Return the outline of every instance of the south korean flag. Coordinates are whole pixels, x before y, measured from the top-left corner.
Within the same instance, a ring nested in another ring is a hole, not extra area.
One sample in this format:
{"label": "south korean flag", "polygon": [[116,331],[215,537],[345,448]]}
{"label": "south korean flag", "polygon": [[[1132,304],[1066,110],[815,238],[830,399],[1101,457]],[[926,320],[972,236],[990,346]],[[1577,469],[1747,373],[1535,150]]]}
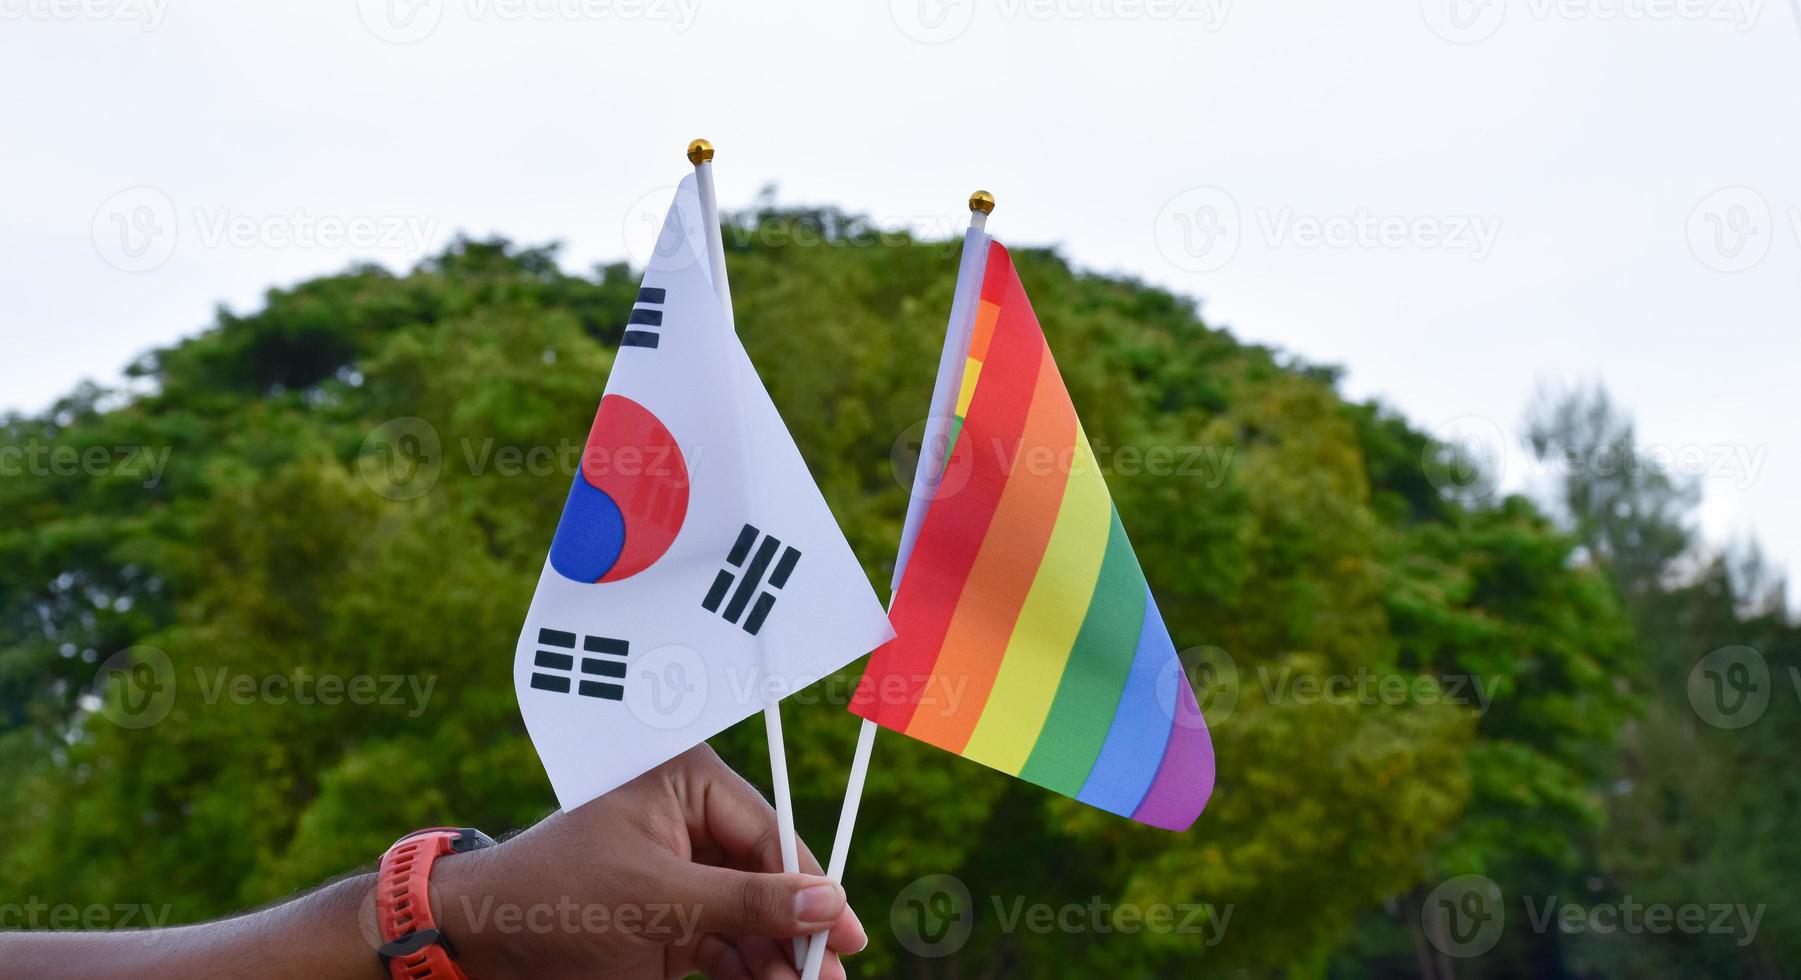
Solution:
{"label": "south korean flag", "polygon": [[893,637],[887,617],[719,304],[708,270],[695,177],[689,176],[677,190],[631,314],[516,648],[515,684],[525,722],[563,808],[579,806],[762,709],[766,690],[782,694],[839,669]]}

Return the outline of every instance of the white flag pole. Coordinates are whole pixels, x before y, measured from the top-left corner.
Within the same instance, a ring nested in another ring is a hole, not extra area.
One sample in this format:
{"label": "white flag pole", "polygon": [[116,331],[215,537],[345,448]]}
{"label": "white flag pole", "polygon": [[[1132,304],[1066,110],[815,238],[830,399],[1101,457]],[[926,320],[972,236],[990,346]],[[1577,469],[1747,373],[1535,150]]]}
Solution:
{"label": "white flag pole", "polygon": [[[927,422],[892,582],[890,608],[926,508],[944,468],[949,447],[943,444],[961,379],[962,358],[966,357],[969,327],[986,260],[986,221],[994,206],[994,197],[978,189],[969,198],[971,217],[959,270],[946,341]],[[862,720],[827,871],[829,879],[842,883],[878,725],[866,717]],[[802,980],[818,980],[826,948],[827,933],[814,934],[808,942]]]}
{"label": "white flag pole", "polygon": [[710,277],[721,304],[728,327],[735,329],[735,320],[725,266],[722,230],[719,217],[711,163],[715,153],[713,146],[703,138],[691,142],[687,151],[688,159],[696,168],[697,188],[705,226]]}
{"label": "white flag pole", "polygon": [[[778,825],[778,834],[783,870],[791,874],[799,872],[797,836],[794,821],[791,789],[787,766],[779,697],[765,685],[763,710]],[[710,276],[729,328],[736,329],[724,257],[722,227],[719,217],[711,163],[715,154],[713,146],[703,138],[690,142],[687,152],[688,159],[695,166],[697,188],[706,235]],[[795,939],[792,946],[795,964],[799,964],[804,954],[803,940]]]}

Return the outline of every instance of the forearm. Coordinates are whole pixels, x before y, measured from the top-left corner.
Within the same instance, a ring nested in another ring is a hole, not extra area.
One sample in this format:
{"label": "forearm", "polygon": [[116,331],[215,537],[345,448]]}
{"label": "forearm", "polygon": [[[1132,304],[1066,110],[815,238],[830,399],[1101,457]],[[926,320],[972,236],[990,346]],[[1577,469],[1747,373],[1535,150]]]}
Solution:
{"label": "forearm", "polygon": [[375,875],[367,874],[346,879],[271,908],[225,920],[166,929],[105,932],[0,932],[0,980],[103,980],[154,977],[294,978],[298,980],[383,980],[387,975],[376,955],[371,906]]}

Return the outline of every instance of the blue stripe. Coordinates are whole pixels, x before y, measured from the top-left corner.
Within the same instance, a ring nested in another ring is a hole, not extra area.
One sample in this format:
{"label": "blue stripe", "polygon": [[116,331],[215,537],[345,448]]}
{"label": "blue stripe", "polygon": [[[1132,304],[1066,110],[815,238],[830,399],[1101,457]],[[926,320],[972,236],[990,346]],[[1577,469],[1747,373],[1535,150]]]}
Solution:
{"label": "blue stripe", "polygon": [[1147,586],[1141,634],[1121,697],[1101,752],[1077,796],[1080,801],[1117,814],[1130,817],[1153,782],[1167,743],[1173,721],[1168,711],[1159,705],[1157,694],[1158,678],[1172,669],[1179,670],[1175,647]]}

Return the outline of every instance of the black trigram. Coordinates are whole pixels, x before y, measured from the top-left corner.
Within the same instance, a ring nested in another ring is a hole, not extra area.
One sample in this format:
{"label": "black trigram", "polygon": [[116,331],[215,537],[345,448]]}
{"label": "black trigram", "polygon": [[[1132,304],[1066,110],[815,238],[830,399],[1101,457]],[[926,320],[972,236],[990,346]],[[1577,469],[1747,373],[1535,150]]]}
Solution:
{"label": "black trigram", "polygon": [[666,298],[666,288],[642,287],[638,294],[635,306],[628,320],[628,326],[621,340],[621,347],[635,347],[656,348],[659,344],[660,335],[657,330],[643,328],[660,328],[663,320],[662,306]]}
{"label": "black trigram", "polygon": [[[757,593],[766,573],[768,588],[778,590],[786,584],[801,556],[800,552],[791,546],[784,549],[782,543],[772,535],[765,535],[752,525],[745,524],[726,558],[728,567],[718,573],[702,603],[707,612],[721,613],[729,623],[738,624],[742,618],[742,628],[753,636],[758,633],[777,599],[773,592]],[[775,559],[778,550],[782,552],[779,561]],[[741,575],[734,575],[734,569],[741,570]],[[756,554],[750,556],[754,544]]]}
{"label": "black trigram", "polygon": [[[574,691],[582,696],[617,701],[623,700],[624,692],[622,684],[589,678],[611,678],[622,681],[627,675],[628,640],[586,634],[581,637],[583,653],[597,656],[580,656],[580,678]],[[534,689],[568,694],[576,677],[576,658],[577,633],[543,628],[539,630],[538,644],[543,648],[536,651],[530,685]]]}

